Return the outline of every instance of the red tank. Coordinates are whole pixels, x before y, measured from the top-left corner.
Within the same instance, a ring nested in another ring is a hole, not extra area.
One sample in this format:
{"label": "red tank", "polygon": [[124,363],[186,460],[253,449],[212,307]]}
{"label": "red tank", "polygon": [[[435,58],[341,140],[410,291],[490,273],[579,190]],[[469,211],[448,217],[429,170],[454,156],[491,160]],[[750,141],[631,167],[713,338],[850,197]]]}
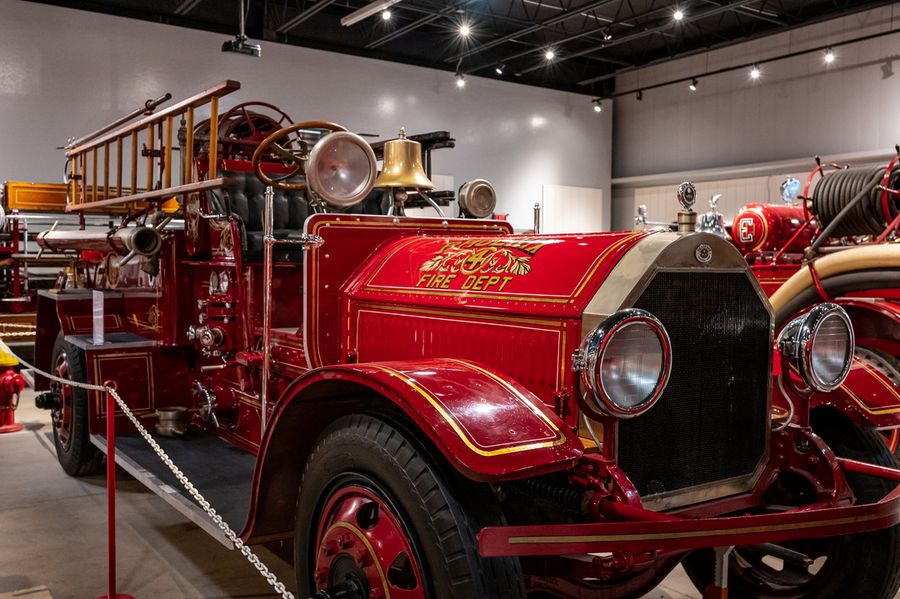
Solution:
{"label": "red tank", "polygon": [[[806,221],[802,207],[789,205],[776,205],[764,203],[752,203],[745,206],[733,219],[732,234],[735,245],[744,253],[759,251],[777,251],[783,248],[786,243],[791,242],[785,252],[800,252],[811,243],[814,227],[810,224],[803,225]],[[801,227],[805,229],[792,241],[790,240]]]}

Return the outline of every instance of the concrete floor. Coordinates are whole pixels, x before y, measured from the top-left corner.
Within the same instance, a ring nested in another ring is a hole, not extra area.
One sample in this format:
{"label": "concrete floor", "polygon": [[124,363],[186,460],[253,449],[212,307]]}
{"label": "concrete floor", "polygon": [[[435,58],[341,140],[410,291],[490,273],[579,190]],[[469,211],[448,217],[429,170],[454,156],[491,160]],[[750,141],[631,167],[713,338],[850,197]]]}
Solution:
{"label": "concrete floor", "polygon": [[[75,479],[64,474],[57,463],[53,446],[47,434],[50,430],[49,413],[35,409],[30,390],[22,398],[16,419],[26,424],[24,432],[0,435],[0,599],[88,599],[106,593],[106,491],[104,475]],[[121,470],[118,479],[118,591],[143,599],[151,597],[174,598],[250,598],[274,596],[267,584],[241,555],[222,546]],[[700,597],[679,567],[659,588],[644,599],[692,599]],[[281,579],[292,586],[291,568],[269,551],[259,547],[260,557]]]}

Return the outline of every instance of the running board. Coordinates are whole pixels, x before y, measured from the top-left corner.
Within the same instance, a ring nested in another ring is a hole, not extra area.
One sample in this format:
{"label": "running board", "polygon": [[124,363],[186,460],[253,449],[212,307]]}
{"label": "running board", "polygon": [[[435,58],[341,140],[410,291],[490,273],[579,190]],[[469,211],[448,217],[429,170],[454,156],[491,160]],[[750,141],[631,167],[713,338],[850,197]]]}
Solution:
{"label": "running board", "polygon": [[[118,448],[117,447],[115,458],[117,464],[145,486],[198,526],[217,541],[229,549],[234,549],[233,544],[218,527],[200,507],[184,495],[182,490],[174,488],[146,469]],[[98,435],[91,435],[89,440],[105,454],[107,454],[106,437]]]}

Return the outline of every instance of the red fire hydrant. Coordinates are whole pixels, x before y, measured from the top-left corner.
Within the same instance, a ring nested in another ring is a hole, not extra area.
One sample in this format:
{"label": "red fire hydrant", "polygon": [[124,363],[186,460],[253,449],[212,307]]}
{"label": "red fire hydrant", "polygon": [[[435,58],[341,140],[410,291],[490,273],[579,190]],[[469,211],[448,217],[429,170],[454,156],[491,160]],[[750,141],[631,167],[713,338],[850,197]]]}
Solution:
{"label": "red fire hydrant", "polygon": [[14,371],[14,367],[20,362],[13,356],[0,348],[0,434],[21,431],[24,425],[15,421],[15,411],[18,406],[19,397],[26,385],[26,381],[22,375]]}

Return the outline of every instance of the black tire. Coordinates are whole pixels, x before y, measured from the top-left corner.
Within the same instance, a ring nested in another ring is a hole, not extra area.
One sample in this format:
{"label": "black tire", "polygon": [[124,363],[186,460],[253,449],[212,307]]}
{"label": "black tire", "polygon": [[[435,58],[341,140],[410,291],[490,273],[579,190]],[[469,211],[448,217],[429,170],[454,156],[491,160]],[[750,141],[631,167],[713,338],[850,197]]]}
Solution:
{"label": "black tire", "polygon": [[[799,543],[785,545],[811,555],[800,548],[814,546],[821,550],[824,542],[828,556],[821,568],[810,581],[793,587],[772,582],[779,575],[764,571],[769,566],[739,568],[732,557],[729,573],[729,596],[733,599],[772,597],[798,599],[894,599],[900,585],[900,525],[885,529],[835,538],[810,541],[819,545]],[[811,424],[814,430],[838,456],[895,468],[894,459],[877,430],[858,428],[842,414],[829,409],[814,411],[811,415]],[[857,503],[871,503],[879,500],[892,490],[895,483],[879,478],[848,472],[847,479],[857,498]],[[695,586],[702,592],[713,580],[713,557],[711,549],[691,553],[682,564]]]}
{"label": "black tire", "polygon": [[401,523],[421,572],[423,596],[433,599],[456,597],[470,599],[517,599],[525,596],[521,565],[516,558],[484,558],[478,555],[475,536],[482,526],[503,524],[503,517],[496,500],[488,487],[463,479],[454,472],[439,472],[434,459],[398,426],[374,416],[354,415],[338,419],[320,437],[307,462],[301,482],[295,522],[294,561],[299,596],[305,597],[316,593],[314,577],[317,532],[324,521],[323,510],[328,501],[349,485],[363,486],[382,499]]}
{"label": "black tire", "polygon": [[[861,346],[857,346],[856,351],[856,356],[867,361],[896,386],[900,386],[900,359],[884,351],[874,348]],[[900,432],[896,429],[881,432],[882,436],[890,451],[891,450],[897,462],[897,467],[900,466]]]}
{"label": "black tire", "polygon": [[[104,454],[91,443],[89,436],[89,419],[87,390],[70,387],[70,420],[67,424],[68,428],[68,435],[60,434],[62,410],[56,410],[52,413],[54,440],[58,461],[65,472],[72,476],[87,476],[96,473],[101,468]],[[84,352],[73,345],[66,342],[61,331],[55,340],[51,362],[51,372],[55,369],[64,353],[68,379],[83,382],[87,379]],[[54,383],[60,396],[60,401],[64,403],[63,395],[64,389]]]}

